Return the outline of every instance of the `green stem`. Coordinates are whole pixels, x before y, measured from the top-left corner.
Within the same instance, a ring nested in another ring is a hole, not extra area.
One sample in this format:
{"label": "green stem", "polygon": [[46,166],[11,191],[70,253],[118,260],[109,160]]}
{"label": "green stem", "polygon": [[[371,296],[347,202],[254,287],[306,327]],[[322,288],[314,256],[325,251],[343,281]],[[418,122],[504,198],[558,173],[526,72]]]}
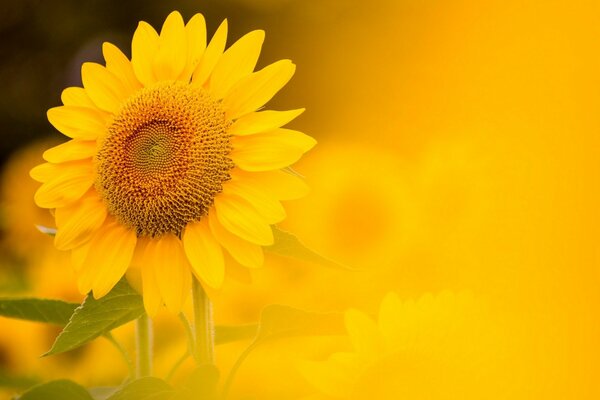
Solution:
{"label": "green stem", "polygon": [[145,312],[136,322],[136,332],[137,354],[136,376],[139,378],[152,375],[152,352],[153,348],[152,321]]}
{"label": "green stem", "polygon": [[117,349],[122,356],[127,365],[129,373],[129,379],[133,378],[135,373],[134,366],[131,358],[128,353],[125,349],[114,337],[110,331],[104,335],[107,340]]}
{"label": "green stem", "polygon": [[231,369],[227,377],[223,386],[222,394],[221,399],[226,400],[229,394],[232,385],[238,370],[246,359],[250,354],[260,343],[255,341],[248,346],[242,353],[237,360]]}
{"label": "green stem", "polygon": [[183,325],[186,332],[187,339],[188,343],[188,354],[195,358],[197,363],[200,361],[196,359],[197,355],[195,339],[194,333],[191,325],[189,321],[184,313],[180,313],[179,318]]}
{"label": "green stem", "polygon": [[194,277],[193,282],[193,303],[195,344],[195,358],[199,365],[208,364],[214,364],[214,342],[215,338],[214,331],[214,325],[212,313],[212,305],[205,292],[198,280]]}
{"label": "green stem", "polygon": [[187,350],[185,353],[180,356],[180,357],[175,363],[165,378],[165,382],[166,380],[168,382],[172,380],[175,374],[181,365],[186,361],[189,356],[190,358],[190,354]]}

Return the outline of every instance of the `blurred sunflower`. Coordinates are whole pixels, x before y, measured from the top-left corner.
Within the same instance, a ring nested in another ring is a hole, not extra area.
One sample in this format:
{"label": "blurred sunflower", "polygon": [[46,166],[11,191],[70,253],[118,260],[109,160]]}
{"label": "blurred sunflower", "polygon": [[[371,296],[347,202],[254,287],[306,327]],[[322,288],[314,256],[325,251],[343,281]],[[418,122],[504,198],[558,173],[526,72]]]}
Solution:
{"label": "blurred sunflower", "polygon": [[48,120],[71,140],[44,152],[46,162],[31,170],[32,177],[42,183],[34,198],[40,207],[56,210],[56,248],[71,250],[80,292],[100,297],[108,293],[132,264],[140,265],[145,308],[153,316],[163,302],[172,313],[180,310],[191,288],[191,272],[203,283],[214,288],[220,287],[224,277],[223,247],[238,263],[251,268],[263,263],[262,247],[274,243],[270,225],[285,219],[285,212],[280,201],[303,196],[307,190],[305,184],[294,175],[282,170],[295,162],[317,142],[299,131],[280,128],[300,114],[303,110],[257,112],[293,77],[295,66],[290,60],[281,60],[253,73],[264,38],[264,31],[258,30],[248,33],[226,50],[227,22],[223,21],[207,46],[205,21],[201,14],[195,14],[186,25],[177,11],[167,17],[159,34],[147,23],[141,21],[133,36],[131,61],[111,43],[104,43],[103,50],[106,66],[85,62],[82,67],[83,88],[71,87],[62,92],[62,106],[48,110]]}
{"label": "blurred sunflower", "polygon": [[5,252],[27,264],[34,264],[44,260],[39,253],[31,251],[33,242],[38,249],[52,247],[52,242],[49,237],[42,235],[35,229],[35,225],[52,226],[52,216],[48,212],[37,207],[32,199],[38,184],[31,180],[23,181],[23,178],[32,167],[39,163],[39,153],[49,146],[59,144],[55,141],[42,140],[34,142],[16,151],[6,163],[2,171],[0,182],[0,194],[1,218],[3,234],[2,239]]}
{"label": "blurred sunflower", "polygon": [[426,294],[416,301],[410,300],[402,302],[395,293],[388,294],[381,304],[377,323],[362,311],[351,309],[345,313],[345,324],[354,351],[333,353],[326,361],[303,361],[299,366],[306,379],[321,393],[313,399],[363,399],[367,398],[382,399],[408,398],[413,399],[466,399],[487,398],[486,393],[493,392],[498,394],[501,387],[505,386],[500,372],[507,367],[501,365],[502,347],[493,333],[493,326],[485,316],[484,308],[469,294],[445,291],[437,295]]}

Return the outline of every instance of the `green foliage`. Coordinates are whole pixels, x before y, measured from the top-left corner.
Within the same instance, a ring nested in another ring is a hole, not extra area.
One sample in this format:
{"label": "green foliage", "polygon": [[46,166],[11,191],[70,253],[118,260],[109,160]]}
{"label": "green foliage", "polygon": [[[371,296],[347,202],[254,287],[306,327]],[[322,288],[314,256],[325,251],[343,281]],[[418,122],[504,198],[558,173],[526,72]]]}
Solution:
{"label": "green foliage", "polygon": [[307,247],[294,235],[290,233],[273,226],[274,244],[268,247],[265,247],[265,250],[276,254],[301,260],[306,261],[328,267],[349,270],[351,268],[323,256]]}
{"label": "green foliage", "polygon": [[[0,316],[65,326],[45,356],[61,353],[75,349],[102,335],[110,337],[110,331],[144,315],[143,299],[123,278],[108,295],[96,300],[91,294],[79,305],[58,300],[34,299],[0,299]],[[207,400],[220,398],[217,392],[219,372],[214,365],[198,365],[196,369],[180,387],[173,388],[163,380],[151,376],[128,382],[119,388],[99,388],[90,392],[73,382],[66,380],[60,380],[34,386],[18,398],[22,400],[50,400],[54,399],[69,400],[186,400],[192,398]],[[226,380],[222,396],[226,396],[237,371],[247,357],[254,349],[267,341],[289,337],[299,336],[340,334],[344,332],[343,315],[334,313],[316,313],[281,305],[269,305],[263,310],[259,324],[235,326],[216,326],[215,331],[215,345],[253,338],[252,342],[239,358]],[[274,228],[275,244],[266,249],[273,253],[335,268],[348,268],[309,249],[290,233]],[[29,381],[9,386],[24,388],[36,383]]]}
{"label": "green foliage", "polygon": [[256,336],[258,329],[258,324],[248,324],[250,325],[228,326],[215,326],[215,345],[224,344],[236,341],[254,338]]}
{"label": "green foliage", "polygon": [[194,399],[209,400],[213,400],[217,399],[217,385],[219,378],[219,370],[213,365],[205,364],[197,367],[182,385],[177,392],[170,400],[189,400]]}
{"label": "green foliage", "polygon": [[67,380],[56,380],[35,386],[18,397],[18,400],[94,400],[91,395],[86,389],[71,381]]}
{"label": "green foliage", "polygon": [[131,382],[125,385],[110,396],[105,400],[169,400],[173,395],[173,388],[164,381],[160,379],[152,377],[144,377]]}
{"label": "green foliage", "polygon": [[343,315],[338,313],[323,313],[311,312],[283,305],[269,305],[264,308],[261,317],[258,333],[255,341],[263,341],[277,338],[308,335],[328,335],[343,334],[345,331]]}
{"label": "green foliage", "polygon": [[31,321],[56,324],[64,326],[68,323],[70,317],[79,305],[75,303],[70,303],[59,300],[55,300],[28,298],[22,299],[0,299],[0,316]]}
{"label": "green foliage", "polygon": [[7,388],[15,388],[24,389],[32,386],[40,382],[39,380],[33,377],[25,376],[16,376],[12,374],[0,370],[0,387]]}
{"label": "green foliage", "polygon": [[140,317],[144,312],[143,302],[141,297],[123,278],[113,289],[110,293],[100,299],[94,299],[90,293],[79,308],[75,310],[68,323],[58,337],[52,347],[45,355],[57,354],[74,349],[128,322]]}
{"label": "green foliage", "polygon": [[279,339],[288,337],[330,335],[343,334],[345,330],[343,315],[338,313],[320,313],[307,311],[283,305],[269,305],[264,308],[261,316],[256,337],[250,345],[240,356],[232,368],[225,382],[223,392],[223,398],[227,397],[228,392],[232,384],[238,370],[249,355],[258,347],[262,344],[271,340]]}

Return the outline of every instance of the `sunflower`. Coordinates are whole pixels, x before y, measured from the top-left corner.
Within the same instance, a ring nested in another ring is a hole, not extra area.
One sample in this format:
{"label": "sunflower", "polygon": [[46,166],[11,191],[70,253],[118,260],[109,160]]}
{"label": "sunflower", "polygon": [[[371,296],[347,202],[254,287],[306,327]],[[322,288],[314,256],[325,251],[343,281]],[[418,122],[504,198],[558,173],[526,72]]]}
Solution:
{"label": "sunflower", "polygon": [[395,293],[389,293],[381,303],[377,322],[363,312],[355,309],[348,310],[345,315],[345,324],[353,351],[333,353],[326,361],[302,361],[299,365],[300,371],[311,385],[320,392],[310,399],[398,399],[402,398],[419,399],[471,399],[490,398],[489,393],[499,394],[506,385],[502,374],[511,369],[502,362],[503,345],[495,332],[497,328],[487,312],[486,307],[469,294],[445,291],[435,295],[427,294],[416,300],[401,301]]}
{"label": "sunflower", "polygon": [[45,151],[43,157],[47,162],[34,168],[30,175],[42,184],[34,196],[38,206],[55,210],[57,248],[71,251],[80,291],[98,298],[106,295],[132,265],[140,269],[145,308],[153,316],[163,303],[172,312],[179,312],[191,289],[192,274],[205,286],[219,288],[225,278],[224,249],[238,262],[249,268],[259,267],[263,261],[263,246],[270,246],[274,240],[271,226],[286,218],[281,201],[301,197],[307,192],[304,182],[286,169],[316,144],[315,140],[300,131],[281,128],[302,113],[303,109],[284,111],[259,111],[293,76],[296,66],[289,60],[281,60],[254,72],[264,38],[264,31],[258,30],[246,34],[226,50],[227,20],[223,21],[207,45],[204,16],[196,14],[185,24],[179,12],[172,12],[166,19],[159,34],[148,23],[140,22],[133,36],[130,61],[115,45],[104,43],[102,49],[106,65],[83,63],[81,72],[83,87],[69,87],[62,92],[62,106],[50,109],[47,114],[51,124],[71,140]]}

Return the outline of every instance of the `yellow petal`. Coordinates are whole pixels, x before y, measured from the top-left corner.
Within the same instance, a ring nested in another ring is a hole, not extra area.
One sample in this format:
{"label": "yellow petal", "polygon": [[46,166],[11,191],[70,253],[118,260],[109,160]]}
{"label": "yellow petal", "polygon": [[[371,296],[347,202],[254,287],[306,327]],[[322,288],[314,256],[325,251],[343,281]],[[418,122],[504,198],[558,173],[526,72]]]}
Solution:
{"label": "yellow petal", "polygon": [[96,109],[96,105],[92,101],[87,94],[84,88],[78,87],[70,87],[63,90],[61,94],[61,100],[64,105],[69,105],[89,108]]}
{"label": "yellow petal", "polygon": [[194,71],[198,65],[203,55],[206,48],[206,26],[204,16],[199,13],[192,17],[185,27],[185,31],[187,39],[187,61],[186,66],[179,78],[181,81],[189,82]]}
{"label": "yellow petal", "polygon": [[34,196],[34,200],[39,207],[46,208],[56,208],[66,206],[74,201],[79,199],[90,188],[94,181],[94,174],[91,162],[71,162],[56,171],[60,172],[48,180],[38,189]]}
{"label": "yellow petal", "polygon": [[47,111],[47,118],[53,126],[68,137],[89,140],[93,140],[105,134],[107,130],[107,123],[101,114],[93,109],[83,107],[66,105],[52,108]]}
{"label": "yellow petal", "polygon": [[[85,259],[89,250],[90,246],[90,242],[88,242],[81,246],[74,248],[71,252],[71,263],[73,267],[75,272],[79,275],[79,273],[84,265]],[[91,286],[86,290],[82,290],[85,288],[79,287],[81,294],[87,294],[91,290]]]}
{"label": "yellow petal", "polygon": [[150,317],[156,316],[163,302],[158,285],[156,281],[155,272],[151,266],[143,266],[142,269],[143,301],[145,310]]}
{"label": "yellow petal", "polygon": [[231,126],[228,131],[230,134],[238,136],[244,136],[271,130],[282,127],[294,119],[305,111],[303,107],[302,109],[283,111],[274,111],[270,110],[266,111],[251,113],[244,116],[235,121]]}
{"label": "yellow petal", "polygon": [[68,250],[82,245],[91,239],[93,235],[102,225],[107,215],[106,206],[93,189],[78,201],[68,206],[56,209],[55,215],[57,227],[57,231],[54,242],[56,247],[60,250]]}
{"label": "yellow petal", "polygon": [[142,238],[138,238],[138,240],[134,254],[132,264],[141,270],[143,301],[146,312],[152,317],[156,315],[163,302],[158,285],[152,261],[147,258],[147,245],[154,239]]}
{"label": "yellow petal", "polygon": [[269,194],[273,197],[280,200],[294,200],[306,196],[309,191],[308,185],[299,177],[291,173],[280,170],[257,172],[249,172],[236,168],[230,172],[233,181],[240,180],[245,182]]}
{"label": "yellow petal", "polygon": [[63,164],[43,163],[32,168],[29,173],[31,178],[38,182],[43,183],[48,181],[59,174],[61,174],[64,169],[71,164]]}
{"label": "yellow petal", "polygon": [[223,107],[226,111],[227,118],[236,119],[251,112],[254,112],[268,102],[291,78],[294,74],[295,70],[295,65],[289,60],[280,60],[242,79],[236,84],[231,89],[223,100]]}
{"label": "yellow petal", "polygon": [[279,201],[267,193],[256,188],[244,181],[236,180],[223,183],[223,192],[229,194],[238,196],[246,200],[264,219],[268,224],[275,224],[282,221],[286,216],[285,210]]}
{"label": "yellow petal", "polygon": [[145,22],[141,21],[138,26],[133,36],[132,43],[132,54],[131,63],[135,74],[137,78],[144,86],[148,86],[157,81],[153,70],[153,62],[158,48],[159,36],[152,26]]}
{"label": "yellow petal", "polygon": [[273,245],[274,239],[271,227],[249,203],[243,199],[237,196],[227,195],[222,193],[215,197],[215,209],[217,212],[217,217],[222,226],[232,233],[250,242],[263,246]]}
{"label": "yellow petal", "polygon": [[231,158],[238,167],[247,171],[263,171],[280,169],[295,163],[302,155],[316,144],[316,140],[302,132],[281,128],[272,131],[243,137],[234,137],[232,141],[233,150],[230,154]]}
{"label": "yellow petal", "polygon": [[245,35],[237,41],[228,49],[223,53],[215,67],[210,79],[210,93],[217,99],[222,99],[231,87],[242,78],[248,75],[253,71],[259,56],[265,36],[264,30],[255,30]]}
{"label": "yellow petal", "polygon": [[206,217],[201,220],[201,221],[187,225],[183,237],[183,241],[185,252],[194,272],[198,278],[209,286],[217,289],[222,286],[225,274],[224,260],[221,247],[210,231]]}
{"label": "yellow petal", "polygon": [[264,254],[261,246],[249,242],[231,233],[221,225],[217,218],[216,212],[212,211],[208,216],[209,226],[212,233],[217,240],[239,264],[249,268],[257,268],[262,266],[264,262]]}
{"label": "yellow petal", "polygon": [[95,298],[100,298],[107,294],[124,275],[131,261],[136,245],[137,238],[134,231],[125,227],[112,218],[107,218],[101,228],[97,230],[90,242],[89,249],[81,270],[79,279],[81,288],[91,287]]}
{"label": "yellow petal", "polygon": [[176,80],[180,75],[186,66],[188,45],[183,18],[179,12],[174,11],[169,14],[164,23],[160,35],[158,49],[153,61],[153,67],[154,75],[158,81],[169,80]]}
{"label": "yellow petal", "polygon": [[378,328],[374,321],[364,313],[354,309],[351,309],[345,312],[345,325],[353,345],[356,351],[361,358],[368,360],[378,357],[382,355],[381,338]]}
{"label": "yellow petal", "polygon": [[93,157],[97,150],[97,142],[88,140],[74,139],[61,144],[47,150],[43,154],[43,158],[47,161],[54,163],[60,163],[70,161],[80,160]]}
{"label": "yellow petal", "polygon": [[161,296],[165,303],[168,310],[175,314],[180,312],[191,290],[191,280],[190,267],[181,242],[177,237],[172,234],[167,234],[159,238],[150,240],[146,247],[145,258],[155,273],[156,280]]}
{"label": "yellow petal", "polygon": [[81,75],[84,87],[88,95],[97,107],[113,114],[117,113],[121,106],[121,104],[128,96],[128,92],[121,81],[110,71],[101,65],[96,63],[87,62],[82,65]]}
{"label": "yellow petal", "polygon": [[143,86],[136,77],[131,63],[127,57],[121,52],[121,50],[114,45],[108,42],[104,42],[102,46],[103,55],[106,62],[106,69],[115,75],[122,83],[129,95],[141,88]]}
{"label": "yellow petal", "polygon": [[[141,272],[141,268],[135,267],[132,262],[130,265],[125,274],[125,279],[129,284],[137,293],[142,294],[143,292],[142,276]],[[135,259],[135,255],[138,247],[136,244],[136,249],[134,253],[133,259]],[[138,240],[139,243],[139,237]]]}
{"label": "yellow petal", "polygon": [[221,24],[213,36],[204,53],[202,58],[192,76],[192,85],[202,86],[208,79],[219,59],[222,55],[226,43],[228,26],[226,18]]}

